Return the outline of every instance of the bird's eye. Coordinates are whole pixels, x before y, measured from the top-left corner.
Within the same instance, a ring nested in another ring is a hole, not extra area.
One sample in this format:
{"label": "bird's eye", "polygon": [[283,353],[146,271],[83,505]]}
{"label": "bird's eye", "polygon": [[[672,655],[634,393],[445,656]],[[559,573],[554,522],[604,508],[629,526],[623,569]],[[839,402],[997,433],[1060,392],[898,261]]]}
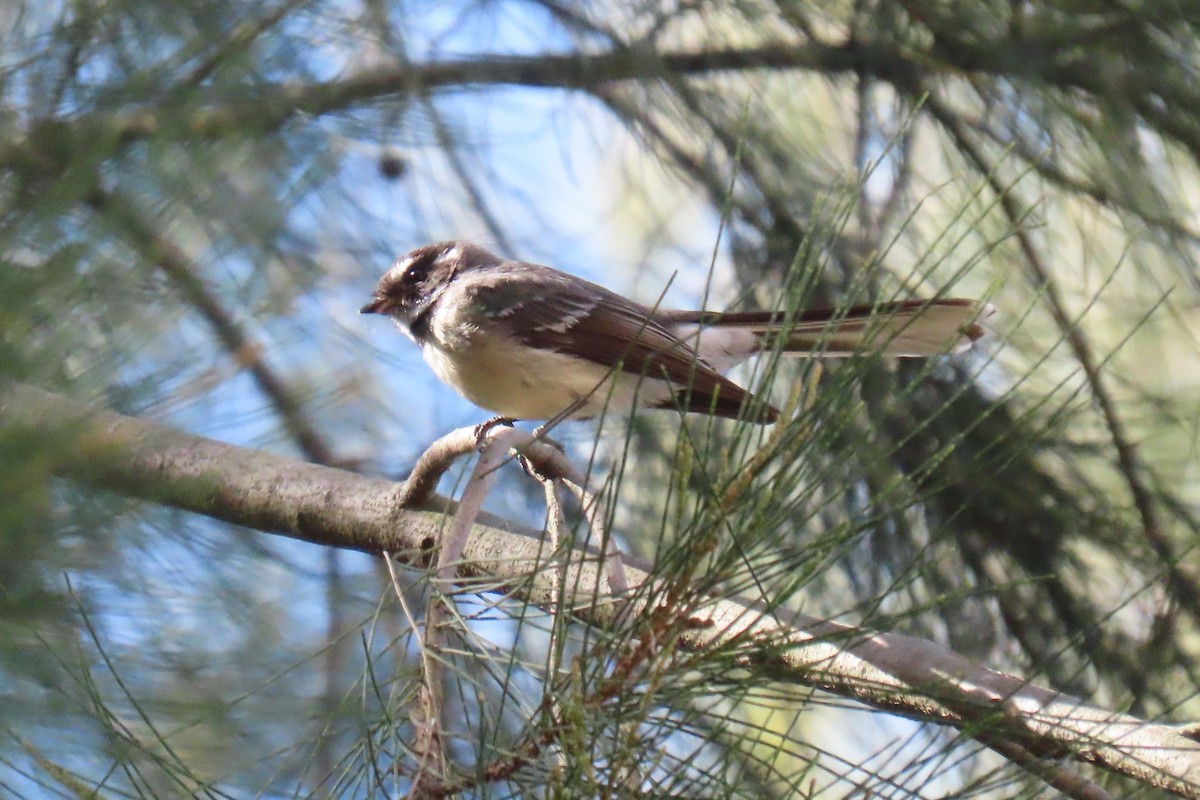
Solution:
{"label": "bird's eye", "polygon": [[426,279],[431,271],[436,259],[437,253],[423,253],[417,258],[413,260],[403,274],[401,280],[405,285],[412,286],[422,282]]}

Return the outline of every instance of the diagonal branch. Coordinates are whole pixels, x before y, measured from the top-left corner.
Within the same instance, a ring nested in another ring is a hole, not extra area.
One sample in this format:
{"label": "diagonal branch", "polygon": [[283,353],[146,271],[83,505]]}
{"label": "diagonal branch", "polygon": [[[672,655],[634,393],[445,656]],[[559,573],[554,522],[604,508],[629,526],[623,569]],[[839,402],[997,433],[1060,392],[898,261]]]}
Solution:
{"label": "diagonal branch", "polygon": [[[97,213],[109,215],[120,225],[122,235],[173,284],[184,300],[204,318],[221,346],[238,365],[248,370],[260,392],[266,397],[301,453],[310,461],[330,466],[340,464],[333,448],[313,424],[297,396],[267,362],[263,348],[224,306],[200,278],[197,266],[174,240],[152,226],[149,213],[132,199],[114,191],[97,189],[86,201]],[[324,706],[332,712],[337,703],[337,677],[341,671],[345,653],[341,637],[345,624],[340,603],[342,568],[337,550],[329,550],[325,557],[327,621],[328,641],[335,643],[326,650]],[[316,757],[319,774],[327,774],[329,739],[323,738],[319,744]],[[279,6],[287,9],[293,0]]]}
{"label": "diagonal branch", "polygon": [[[753,601],[715,598],[690,617],[679,643],[686,649],[735,648],[741,667],[780,682],[816,687],[895,714],[958,728],[986,740],[1004,740],[1042,759],[1074,758],[1187,798],[1200,798],[1200,745],[1167,726],[1116,713],[981,667],[939,645],[898,634],[874,632],[797,613],[784,616]],[[47,454],[54,472],[77,482],[309,542],[372,553],[391,552],[403,563],[424,563],[441,540],[448,502],[434,499],[424,509],[397,509],[397,486],[389,482],[221,443],[80,404],[26,385],[0,381],[0,431],[37,431],[43,440],[66,445]],[[604,627],[654,612],[652,590],[614,597],[597,560],[571,560],[565,584],[554,571],[538,570],[541,535],[483,513],[466,543],[457,572],[459,579],[486,576],[492,589],[507,589],[535,604],[546,603],[558,586],[570,586],[576,594],[566,606],[580,621]],[[653,589],[658,581],[643,569],[627,566],[630,585]]]}
{"label": "diagonal branch", "polygon": [[317,463],[332,465],[338,463],[332,449],[307,418],[300,404],[284,382],[266,362],[261,345],[220,302],[200,278],[194,263],[174,240],[157,230],[148,222],[149,212],[124,195],[114,191],[99,190],[89,197],[88,203],[97,212],[111,217],[137,250],[167,277],[186,302],[206,320],[222,347],[242,366],[249,371],[260,391],[266,396],[278,413],[286,429],[306,458]]}

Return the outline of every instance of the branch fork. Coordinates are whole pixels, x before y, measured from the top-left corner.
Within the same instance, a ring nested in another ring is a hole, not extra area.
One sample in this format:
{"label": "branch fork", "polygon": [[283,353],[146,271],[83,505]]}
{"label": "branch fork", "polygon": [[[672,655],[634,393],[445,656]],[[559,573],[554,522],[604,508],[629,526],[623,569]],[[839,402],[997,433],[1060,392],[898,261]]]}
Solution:
{"label": "branch fork", "polygon": [[[623,594],[629,589],[620,555],[604,526],[596,496],[586,490],[586,478],[559,449],[534,433],[515,428],[486,423],[480,426],[459,428],[438,439],[421,455],[408,479],[401,485],[394,498],[397,516],[405,509],[418,507],[429,501],[437,484],[455,460],[476,450],[480,453],[445,536],[441,540],[434,563],[434,588],[426,613],[423,644],[426,657],[422,659],[424,678],[412,716],[417,733],[415,742],[423,772],[414,780],[414,790],[428,782],[434,786],[439,778],[425,771],[444,773],[446,763],[439,712],[441,706],[442,658],[446,635],[442,625],[458,576],[458,569],[473,526],[501,467],[515,457],[526,471],[543,485],[547,504],[547,531],[550,536],[550,552],[555,558],[566,531],[565,513],[555,491],[560,484],[575,495],[593,532],[603,544],[610,585],[615,593]],[[559,567],[551,591],[552,606],[559,609],[566,564]]]}

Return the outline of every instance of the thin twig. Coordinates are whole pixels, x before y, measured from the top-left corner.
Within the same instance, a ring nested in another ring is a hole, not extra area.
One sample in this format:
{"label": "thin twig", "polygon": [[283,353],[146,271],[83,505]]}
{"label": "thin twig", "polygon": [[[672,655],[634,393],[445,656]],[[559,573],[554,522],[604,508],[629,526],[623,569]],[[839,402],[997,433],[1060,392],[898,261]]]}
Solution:
{"label": "thin twig", "polygon": [[[418,640],[422,670],[422,683],[416,703],[410,712],[410,718],[417,732],[418,744],[413,748],[421,755],[409,793],[410,798],[423,784],[440,781],[445,772],[443,760],[437,760],[437,776],[430,778],[426,772],[427,765],[441,754],[440,737],[435,738],[429,731],[438,730],[438,711],[441,707],[440,696],[441,665],[439,660],[430,656],[430,631],[431,616],[427,614],[424,634]],[[395,595],[412,630],[416,631],[418,627],[415,617],[408,607],[394,566],[392,554],[384,550],[382,555]]]}
{"label": "thin twig", "polygon": [[[449,533],[438,550],[435,573],[426,613],[424,640],[423,679],[418,701],[411,714],[416,732],[414,748],[420,758],[420,767],[410,789],[409,797],[423,796],[425,786],[439,784],[446,778],[446,761],[441,713],[442,705],[443,659],[448,632],[443,625],[448,604],[453,602],[459,562],[473,527],[489,491],[498,476],[497,468],[508,458],[511,440],[519,440],[529,435],[512,428],[492,428],[487,433],[487,438],[454,516]],[[437,443],[461,444],[463,429],[459,429]]]}
{"label": "thin twig", "polygon": [[[479,433],[477,427],[462,427],[442,436],[421,454],[409,475],[394,496],[399,508],[422,507],[436,488],[438,482],[457,458],[472,452],[479,446]],[[505,436],[510,448],[519,451],[541,474],[563,479],[580,486],[586,481],[560,450],[531,434],[517,429],[501,429],[501,431],[512,431],[511,435]],[[488,439],[493,439],[499,431],[493,427],[485,434]]]}
{"label": "thin twig", "polygon": [[[491,428],[484,434],[488,443],[503,441],[506,450],[496,450],[495,460],[489,459],[488,476],[515,454],[521,456],[536,475],[563,483],[576,497],[595,537],[605,549],[605,561],[612,589],[620,594],[628,590],[628,583],[624,576],[621,553],[607,532],[602,510],[596,496],[586,490],[586,477],[569,460],[562,451],[532,433],[512,428]],[[442,436],[422,453],[409,476],[394,494],[397,509],[422,507],[432,494],[438,482],[456,459],[475,450],[478,445],[479,433],[477,427],[462,427]],[[468,516],[456,516],[456,520],[462,519],[462,531],[469,531]],[[465,494],[460,504],[468,501]],[[469,519],[478,513],[476,508]]]}

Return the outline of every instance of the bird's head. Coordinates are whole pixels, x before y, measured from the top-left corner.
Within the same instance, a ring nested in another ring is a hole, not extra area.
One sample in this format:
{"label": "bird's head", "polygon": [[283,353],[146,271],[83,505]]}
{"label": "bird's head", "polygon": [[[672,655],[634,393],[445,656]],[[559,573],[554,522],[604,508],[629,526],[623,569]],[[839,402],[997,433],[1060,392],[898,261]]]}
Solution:
{"label": "bird's head", "polygon": [[364,314],[381,314],[391,317],[406,329],[411,331],[413,324],[429,310],[449,285],[457,274],[498,261],[489,252],[469,243],[458,241],[448,241],[415,249],[400,257],[380,279],[370,301],[359,310]]}

